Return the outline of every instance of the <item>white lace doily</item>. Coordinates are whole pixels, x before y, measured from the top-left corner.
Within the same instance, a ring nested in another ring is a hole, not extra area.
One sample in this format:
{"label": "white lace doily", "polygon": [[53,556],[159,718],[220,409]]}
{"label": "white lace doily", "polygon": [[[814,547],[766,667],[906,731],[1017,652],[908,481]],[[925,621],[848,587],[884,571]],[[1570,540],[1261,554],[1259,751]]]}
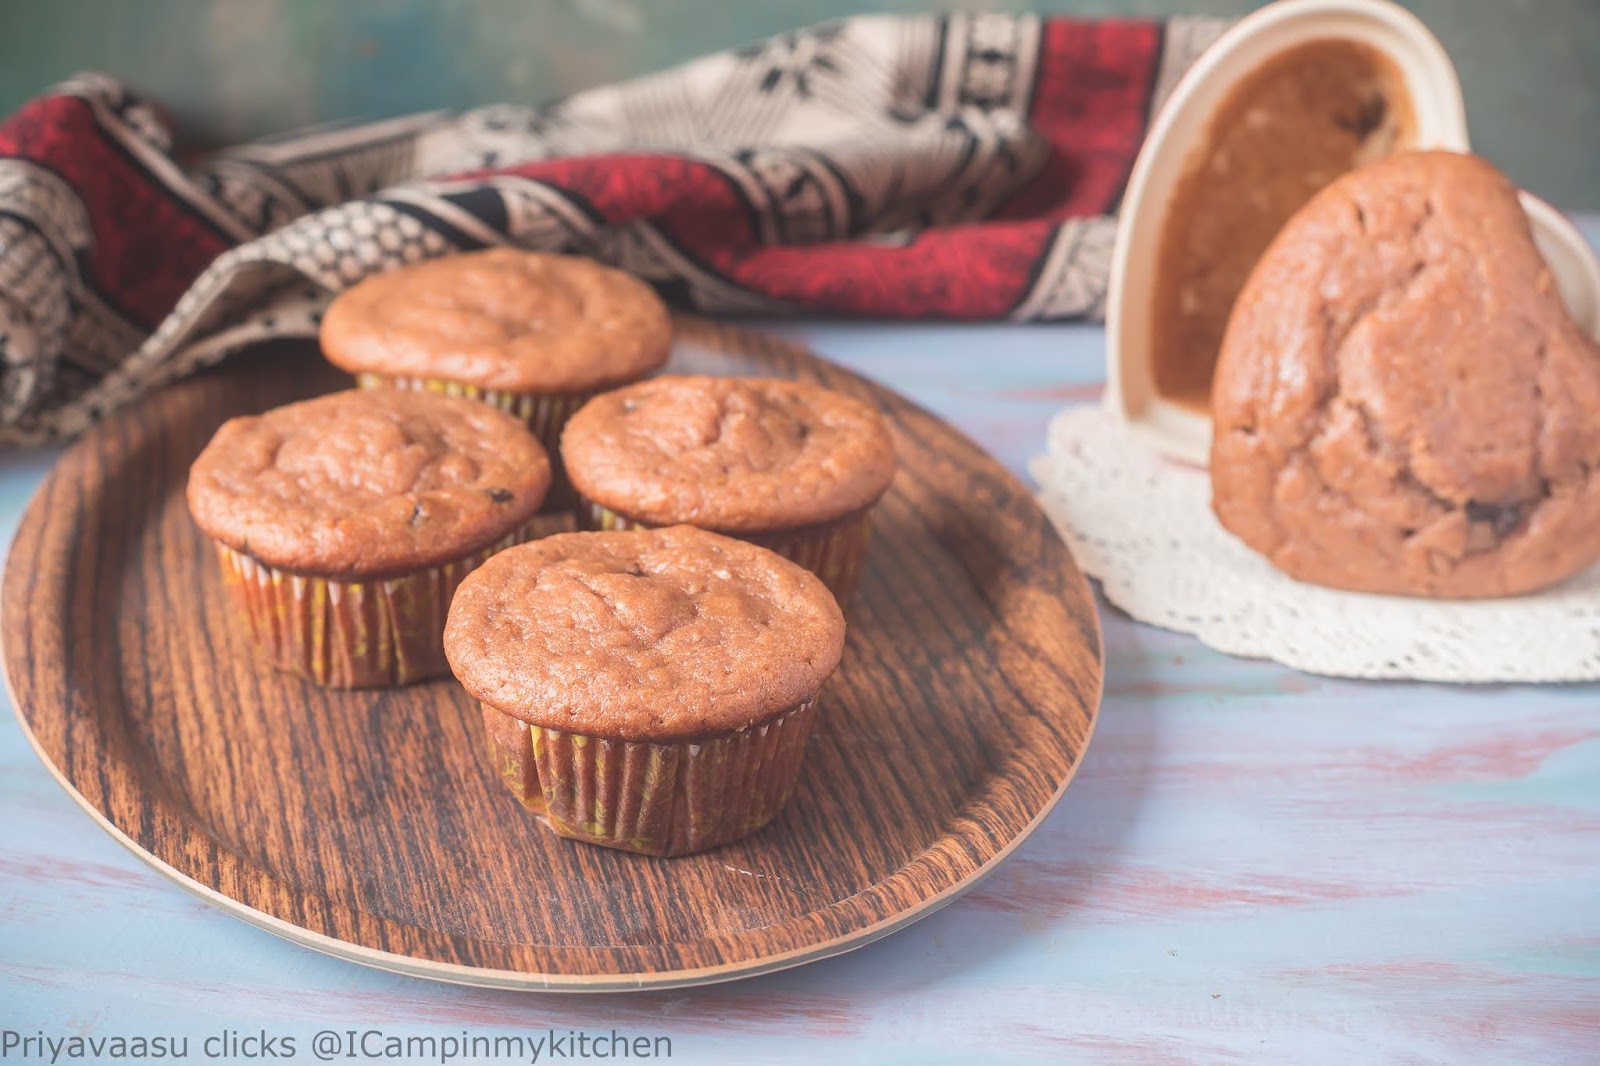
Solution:
{"label": "white lace doily", "polygon": [[1042,487],[1041,500],[1086,572],[1101,580],[1106,597],[1138,620],[1196,636],[1209,646],[1232,655],[1271,659],[1308,672],[1338,676],[1465,682],[1552,682],[1600,679],[1600,565],[1542,594],[1493,600],[1441,601],[1351,593],[1305,584],[1285,576],[1222,528],[1209,509],[1209,479],[1205,471],[1166,461],[1132,438],[1116,416],[1094,406],[1060,412],[1050,427],[1047,454],[1034,460],[1032,471]]}

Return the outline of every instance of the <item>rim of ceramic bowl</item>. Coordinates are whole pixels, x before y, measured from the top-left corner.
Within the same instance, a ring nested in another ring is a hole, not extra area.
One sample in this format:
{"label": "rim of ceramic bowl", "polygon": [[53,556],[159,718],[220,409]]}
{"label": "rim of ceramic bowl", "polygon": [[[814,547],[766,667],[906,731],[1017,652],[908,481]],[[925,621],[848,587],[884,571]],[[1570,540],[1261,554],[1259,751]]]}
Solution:
{"label": "rim of ceramic bowl", "polygon": [[1519,194],[1522,206],[1529,220],[1535,244],[1548,267],[1570,317],[1589,336],[1600,342],[1600,258],[1582,232],[1564,213],[1534,194],[1522,189]]}

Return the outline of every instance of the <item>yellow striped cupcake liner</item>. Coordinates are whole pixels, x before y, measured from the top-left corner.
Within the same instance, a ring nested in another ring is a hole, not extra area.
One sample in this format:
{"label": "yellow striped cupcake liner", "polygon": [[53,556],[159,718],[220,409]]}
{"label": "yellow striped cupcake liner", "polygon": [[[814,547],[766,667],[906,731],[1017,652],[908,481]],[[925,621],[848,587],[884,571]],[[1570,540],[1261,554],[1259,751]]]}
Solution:
{"label": "yellow striped cupcake liner", "polygon": [[663,743],[621,741],[537,727],[484,703],[483,710],[491,760],[522,804],[541,815],[558,835],[580,841],[654,856],[675,856],[706,850],[744,837],[767,825],[782,809],[794,790],[815,716],[815,697],[766,721],[736,731],[690,741]]}
{"label": "yellow striped cupcake liner", "polygon": [[491,546],[441,566],[391,578],[367,580],[341,580],[298,574],[274,568],[247,554],[217,543],[225,584],[252,637],[275,666],[329,687],[356,688],[397,686],[449,672],[441,641],[449,604],[459,582],[492,555],[527,538],[527,529],[520,529]]}
{"label": "yellow striped cupcake liner", "polygon": [[[797,529],[758,533],[742,533],[712,530],[771,550],[816,574],[834,595],[842,609],[846,609],[855,592],[870,533],[870,507],[830,523]],[[637,528],[652,528],[651,524],[627,517],[579,495],[577,501],[577,517],[580,530],[617,530]]]}

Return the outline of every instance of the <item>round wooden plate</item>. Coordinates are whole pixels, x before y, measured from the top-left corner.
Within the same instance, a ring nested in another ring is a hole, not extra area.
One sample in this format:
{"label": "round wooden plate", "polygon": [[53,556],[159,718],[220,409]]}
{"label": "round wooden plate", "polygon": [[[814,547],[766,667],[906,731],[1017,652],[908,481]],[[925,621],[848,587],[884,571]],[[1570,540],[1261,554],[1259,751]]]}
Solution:
{"label": "round wooden plate", "polygon": [[189,465],[222,420],[349,384],[304,344],[274,344],[159,392],[105,422],[66,453],[27,509],[7,563],[3,592],[4,663],[19,716],[45,763],[99,823],[158,870],[222,909],[294,941],[359,962],[424,977],[493,986],[594,991],[691,985],[780,969],[853,949],[924,916],[973,885],[1033,829],[1059,798],[1087,746],[1102,688],[1102,649],[1092,598],[1073,560],[1024,486],[959,432],[897,395],[794,347],[730,326],[684,319],[672,370],[807,378],[868,400],[892,421],[901,468],[878,513],[842,667],[823,694],[826,708],[792,804],[766,831],[711,853],[661,861],[558,840],[518,805],[483,755],[480,714],[451,678],[390,692],[333,692],[261,667],[226,605],[215,557],[188,517],[183,491]]}

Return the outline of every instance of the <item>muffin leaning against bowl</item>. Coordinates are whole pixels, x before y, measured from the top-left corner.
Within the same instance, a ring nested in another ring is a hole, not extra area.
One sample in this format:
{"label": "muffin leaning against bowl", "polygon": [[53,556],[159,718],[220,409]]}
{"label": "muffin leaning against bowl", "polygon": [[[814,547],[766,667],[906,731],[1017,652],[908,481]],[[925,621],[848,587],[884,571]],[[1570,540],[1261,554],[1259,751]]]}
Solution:
{"label": "muffin leaning against bowl", "polygon": [[1222,526],[1296,580],[1366,593],[1447,598],[1510,597],[1552,586],[1600,562],[1600,346],[1573,319],[1542,256],[1515,186],[1489,162],[1469,154],[1431,151],[1397,154],[1336,179],[1290,219],[1255,267],[1230,317],[1213,390],[1212,506]]}
{"label": "muffin leaning against bowl", "polygon": [[220,428],[191,468],[186,497],[196,525],[215,541],[227,586],[254,638],[275,665],[331,687],[371,687],[403,684],[447,671],[441,640],[450,598],[461,578],[499,549],[521,540],[549,485],[549,464],[542,448],[520,421],[477,402],[429,394],[348,390],[284,406],[257,416],[234,418]]}
{"label": "muffin leaning against bowl", "polygon": [[845,622],[833,597],[813,574],[765,549],[686,526],[662,529],[560,534],[499,553],[461,583],[451,606],[444,643],[454,674],[482,707],[491,756],[517,797],[564,837],[651,855],[678,855],[712,848],[754,832],[775,817],[793,791],[815,712],[818,691],[840,662]]}
{"label": "muffin leaning against bowl", "polygon": [[583,258],[501,248],[421,262],[367,278],[335,298],[326,311],[319,335],[324,354],[332,364],[355,375],[361,387],[423,390],[476,398],[522,418],[555,460],[562,426],[570,415],[595,393],[641,378],[663,365],[671,347],[671,322],[664,304],[648,285],[623,272]]}
{"label": "muffin leaning against bowl", "polygon": [[579,526],[603,529],[689,524],[760,544],[801,564],[820,576],[845,606],[854,592],[868,536],[870,511],[892,482],[895,466],[894,442],[883,419],[866,404],[811,383],[771,379],[667,375],[597,396],[574,416],[563,435],[569,474],[579,496]]}

